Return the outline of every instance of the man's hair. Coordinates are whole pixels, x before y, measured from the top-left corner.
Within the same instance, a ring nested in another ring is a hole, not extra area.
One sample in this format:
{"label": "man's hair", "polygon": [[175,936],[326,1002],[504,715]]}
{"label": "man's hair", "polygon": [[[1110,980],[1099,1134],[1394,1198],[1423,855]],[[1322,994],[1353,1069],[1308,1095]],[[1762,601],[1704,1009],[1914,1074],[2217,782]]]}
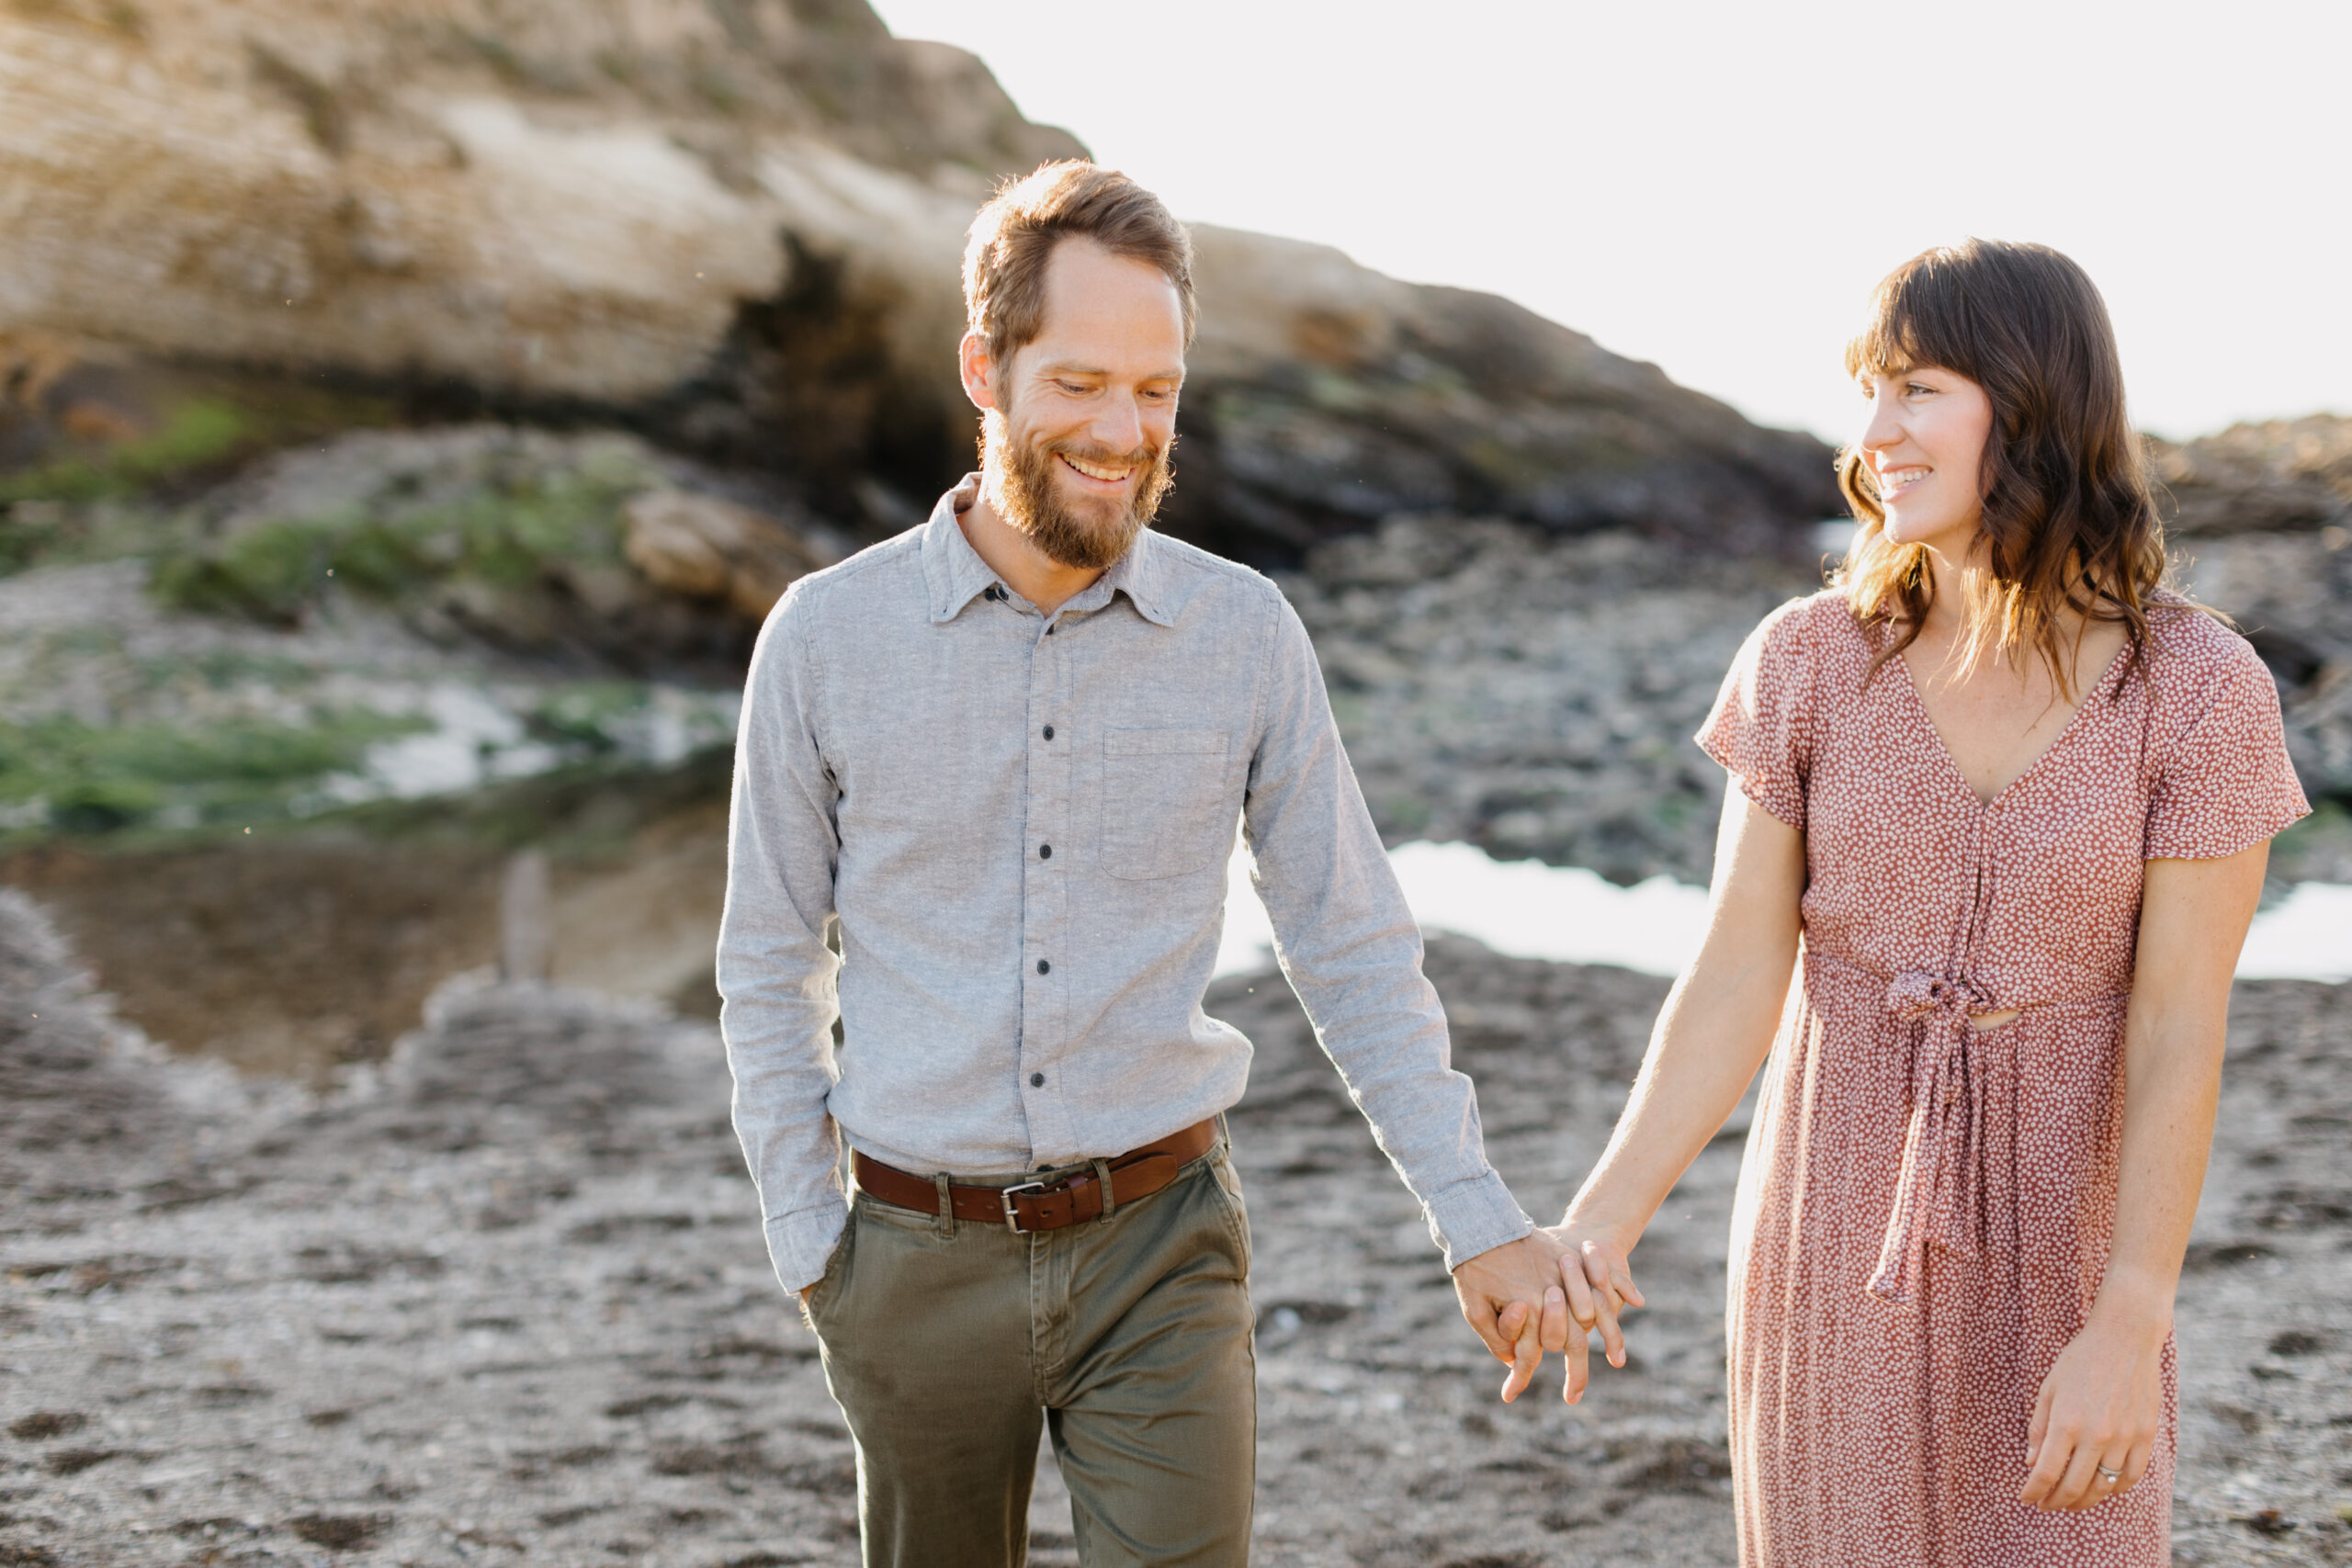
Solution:
{"label": "man's hair", "polygon": [[[2063,631],[2071,616],[2123,626],[2135,660],[2148,641],[2148,607],[2165,573],[2166,554],[2141,443],[2128,422],[2120,357],[2107,310],[2095,285],[2075,262],[2045,245],[1973,240],[1915,255],[1878,285],[1866,329],[1848,344],[1844,362],[1850,376],[1938,367],[1974,380],[1986,393],[1994,416],[1982,462],[1982,521],[1990,574],[1962,609],[1970,653],[2039,654],[2063,694],[2073,695]],[[1883,537],[1884,511],[1865,454],[1856,446],[1840,453],[1838,480],[1861,529],[1860,544],[1837,576],[1858,615],[1894,630],[1872,671],[1920,636],[1934,592],[1922,546],[1894,546]]]}
{"label": "man's hair", "polygon": [[962,271],[969,330],[984,338],[990,359],[999,366],[1042,333],[1046,272],[1050,254],[1064,237],[1085,236],[1117,255],[1154,265],[1174,285],[1181,301],[1185,344],[1191,345],[1196,322],[1190,237],[1159,199],[1124,175],[1082,160],[1043,164],[1028,175],[1006,181],[977,215],[969,230]]}

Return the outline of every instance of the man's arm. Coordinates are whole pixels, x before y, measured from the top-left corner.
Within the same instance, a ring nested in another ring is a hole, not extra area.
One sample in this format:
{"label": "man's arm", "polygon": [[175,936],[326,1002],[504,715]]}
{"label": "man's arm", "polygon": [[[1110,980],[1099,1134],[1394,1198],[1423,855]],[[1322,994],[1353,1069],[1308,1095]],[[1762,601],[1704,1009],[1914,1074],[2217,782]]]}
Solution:
{"label": "man's arm", "polygon": [[822,1275],[847,1212],[839,1175],[839,1140],[826,1104],[836,1074],[831,1040],[839,960],[828,944],[838,845],[834,784],[820,750],[815,716],[814,667],[807,638],[808,604],[796,592],[787,594],[763,627],[752,658],[739,730],[731,806],[728,886],[717,960],[722,1030],[734,1082],[733,1120],[759,1193],[767,1243],[777,1276],[787,1291],[803,1292]]}
{"label": "man's arm", "polygon": [[[1245,829],[1256,861],[1255,882],[1272,925],[1281,965],[1381,1146],[1421,1203],[1455,1280],[1466,1319],[1498,1358],[1514,1363],[1506,1398],[1526,1385],[1541,1355],[1535,1340],[1546,1294],[1560,1291],[1556,1244],[1537,1231],[1487,1161],[1473,1086],[1453,1067],[1442,1007],[1421,970],[1422,942],[1346,760],[1310,642],[1294,610],[1278,602],[1272,631],[1262,721],[1245,801]],[[1500,1318],[1514,1303],[1523,1307],[1506,1328]]]}

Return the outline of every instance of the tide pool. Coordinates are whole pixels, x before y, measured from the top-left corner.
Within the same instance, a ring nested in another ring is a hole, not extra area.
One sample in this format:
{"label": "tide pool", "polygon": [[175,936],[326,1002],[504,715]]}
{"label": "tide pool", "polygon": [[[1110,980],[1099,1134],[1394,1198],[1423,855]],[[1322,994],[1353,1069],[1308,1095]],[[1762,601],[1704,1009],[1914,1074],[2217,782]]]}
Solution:
{"label": "tide pool", "polygon": [[[1589,870],[1552,866],[1537,861],[1496,862],[1470,844],[1414,842],[1397,847],[1389,858],[1423,930],[1468,935],[1506,954],[1566,962],[1613,964],[1662,976],[1676,975],[1696,951],[1706,926],[1707,892],[1662,875],[1623,888]],[[2255,918],[2237,972],[2244,978],[2352,979],[2352,886],[2308,882]],[[1238,845],[1229,866],[1226,924],[1218,961],[1219,975],[1261,970],[1271,964],[1271,927],[1250,885],[1249,852]]]}

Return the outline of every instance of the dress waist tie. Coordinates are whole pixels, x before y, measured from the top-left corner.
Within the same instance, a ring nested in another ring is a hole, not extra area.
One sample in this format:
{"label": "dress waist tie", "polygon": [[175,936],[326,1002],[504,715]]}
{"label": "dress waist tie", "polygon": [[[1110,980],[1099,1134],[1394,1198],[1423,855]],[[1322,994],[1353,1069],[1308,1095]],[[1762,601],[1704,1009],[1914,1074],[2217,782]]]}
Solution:
{"label": "dress waist tie", "polygon": [[1914,1304],[1929,1240],[1963,1258],[1979,1258],[1982,1250],[1986,1075],[1972,1058],[1973,1016],[1999,1010],[1969,979],[1910,969],[1896,976],[1886,987],[1887,1011],[1911,1023],[1915,1032],[1909,1114],[1894,1202],[1869,1292],[1901,1307]]}

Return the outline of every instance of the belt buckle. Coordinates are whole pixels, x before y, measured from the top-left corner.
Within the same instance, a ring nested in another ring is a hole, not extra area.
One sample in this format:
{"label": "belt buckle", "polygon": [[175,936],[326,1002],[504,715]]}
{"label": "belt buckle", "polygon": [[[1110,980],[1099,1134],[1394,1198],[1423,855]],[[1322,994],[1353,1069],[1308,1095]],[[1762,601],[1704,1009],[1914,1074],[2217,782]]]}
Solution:
{"label": "belt buckle", "polygon": [[1062,1183],[1034,1180],[1001,1189],[999,1194],[1004,1209],[1005,1222],[1011,1233],[1016,1235],[1024,1234],[1020,1227],[1014,1200],[1018,1194],[1041,1194]]}

